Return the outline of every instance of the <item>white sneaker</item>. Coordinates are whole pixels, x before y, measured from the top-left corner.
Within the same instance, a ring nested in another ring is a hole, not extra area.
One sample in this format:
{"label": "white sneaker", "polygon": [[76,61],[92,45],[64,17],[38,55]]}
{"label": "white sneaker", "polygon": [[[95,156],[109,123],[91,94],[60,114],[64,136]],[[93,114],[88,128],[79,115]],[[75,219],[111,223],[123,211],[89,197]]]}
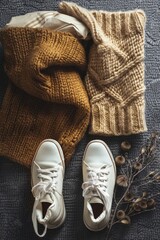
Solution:
{"label": "white sneaker", "polygon": [[89,142],[85,150],[84,154],[82,167],[83,175],[83,183],[82,185],[84,201],[84,206],[83,217],[84,223],[89,230],[94,231],[99,231],[105,228],[108,224],[110,218],[112,203],[113,193],[115,184],[116,176],[116,168],[114,160],[111,152],[108,147],[106,143],[100,140],[94,140]]}
{"label": "white sneaker", "polygon": [[[32,220],[35,232],[39,237],[43,237],[46,233],[48,227],[52,229],[58,227],[64,222],[66,213],[64,203],[62,192],[64,173],[65,168],[63,152],[61,147],[57,141],[50,139],[42,141],[37,150],[33,160],[32,165],[31,173],[32,177],[32,192],[35,199],[32,216]],[[38,224],[44,226],[44,230],[40,235],[38,228]]]}

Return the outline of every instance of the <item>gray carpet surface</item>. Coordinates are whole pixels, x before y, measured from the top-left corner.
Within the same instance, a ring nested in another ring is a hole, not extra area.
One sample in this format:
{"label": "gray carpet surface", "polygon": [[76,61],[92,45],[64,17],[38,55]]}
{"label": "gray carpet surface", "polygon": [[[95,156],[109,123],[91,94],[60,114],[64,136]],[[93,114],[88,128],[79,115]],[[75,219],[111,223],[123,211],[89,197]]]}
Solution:
{"label": "gray carpet surface", "polygon": [[[109,146],[115,157],[119,151],[119,145],[122,140],[129,140],[132,144],[131,156],[138,154],[139,147],[145,142],[145,140],[153,130],[160,130],[160,0],[103,0],[98,1],[78,0],[73,2],[75,2],[89,9],[101,9],[110,11],[125,10],[130,10],[140,8],[146,12],[147,18],[145,41],[145,71],[146,93],[146,116],[148,128],[148,132],[143,134],[136,135],[128,137],[118,137],[102,138]],[[31,217],[33,202],[34,200],[31,193],[30,178],[30,170],[7,159],[1,157],[0,162],[0,240],[34,240],[39,239],[35,234],[32,226]],[[66,170],[64,182],[64,196],[67,214],[66,220],[63,226],[55,230],[49,230],[47,234],[43,239],[47,240],[105,240],[105,230],[97,233],[91,232],[84,227],[83,218],[83,202],[81,186],[82,182],[81,163],[84,150],[87,143],[92,139],[99,137],[89,136],[87,132],[84,138],[77,147],[76,152]],[[111,236],[112,240],[160,240],[160,198],[157,197],[157,205],[155,211],[143,214],[133,218],[131,225],[127,226],[118,225],[114,227]],[[3,27],[10,19],[13,16],[24,14],[28,12],[42,10],[57,10],[57,6],[60,1],[50,0],[38,0],[34,1],[28,0],[2,0],[0,3],[0,27]],[[7,79],[3,71],[3,55],[2,48],[0,48],[0,102],[2,102],[6,86]],[[151,168],[160,166],[160,160],[159,157]],[[153,189],[154,193],[160,189]],[[160,151],[157,155],[160,155]]]}

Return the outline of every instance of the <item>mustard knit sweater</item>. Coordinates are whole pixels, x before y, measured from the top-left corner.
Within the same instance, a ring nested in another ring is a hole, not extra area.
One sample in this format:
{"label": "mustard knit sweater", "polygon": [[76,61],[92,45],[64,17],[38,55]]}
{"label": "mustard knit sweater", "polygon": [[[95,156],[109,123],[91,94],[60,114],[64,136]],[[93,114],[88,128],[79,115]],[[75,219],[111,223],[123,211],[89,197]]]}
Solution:
{"label": "mustard knit sweater", "polygon": [[89,123],[90,110],[88,98],[81,76],[86,66],[86,60],[85,51],[81,43],[69,33],[56,32],[45,29],[19,28],[8,28],[0,31],[0,41],[4,49],[4,65],[6,73],[9,79],[9,83],[0,111],[0,154],[29,167],[37,147],[41,141],[47,138],[52,138],[57,140],[62,146],[65,156],[66,161],[69,161],[75,149],[76,144],[81,140],[86,130]]}

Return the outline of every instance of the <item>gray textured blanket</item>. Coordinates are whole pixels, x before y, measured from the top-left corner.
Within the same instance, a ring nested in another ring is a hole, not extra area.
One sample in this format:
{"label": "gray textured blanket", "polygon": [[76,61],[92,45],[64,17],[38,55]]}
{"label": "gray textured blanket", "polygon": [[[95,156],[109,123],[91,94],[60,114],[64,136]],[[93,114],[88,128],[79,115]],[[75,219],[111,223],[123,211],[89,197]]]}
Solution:
{"label": "gray textured blanket", "polygon": [[[120,142],[124,139],[129,139],[133,145],[132,154],[135,155],[138,150],[140,145],[142,145],[146,138],[154,129],[160,130],[160,0],[117,0],[78,0],[73,2],[75,2],[89,9],[101,9],[110,11],[123,10],[128,10],[140,8],[146,12],[147,20],[145,42],[145,70],[146,92],[146,116],[148,128],[148,133],[138,135],[127,138],[122,137],[102,138],[109,146],[115,156],[118,152]],[[34,200],[31,193],[30,178],[30,170],[23,167],[7,159],[1,157],[0,160],[0,234],[0,240],[34,240],[38,239],[33,230],[31,219],[32,208]],[[87,230],[83,223],[82,215],[83,211],[83,202],[81,186],[82,182],[81,163],[84,149],[91,137],[87,134],[77,147],[76,153],[66,171],[64,183],[64,195],[67,213],[67,217],[65,223],[61,228],[54,230],[49,230],[45,238],[47,240],[91,240],[104,239],[105,231],[94,233]],[[115,226],[111,236],[115,240],[160,240],[160,197],[157,201],[156,211],[145,213],[134,218],[131,225],[127,226]],[[56,10],[58,5],[59,1],[51,0],[0,0],[0,27],[2,27],[9,21],[11,17],[33,11],[44,10]],[[2,78],[0,80],[0,103],[2,101],[7,79],[3,71],[3,65],[2,50],[0,47],[0,70]],[[159,166],[160,162],[157,157],[156,165]]]}

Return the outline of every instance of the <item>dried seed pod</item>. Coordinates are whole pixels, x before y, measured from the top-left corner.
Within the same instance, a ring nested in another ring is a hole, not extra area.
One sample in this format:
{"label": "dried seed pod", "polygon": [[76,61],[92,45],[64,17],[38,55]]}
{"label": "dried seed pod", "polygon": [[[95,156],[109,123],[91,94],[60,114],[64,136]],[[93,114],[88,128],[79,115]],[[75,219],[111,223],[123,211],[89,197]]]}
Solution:
{"label": "dried seed pod", "polygon": [[136,203],[137,203],[141,202],[143,198],[141,197],[140,197],[136,199],[135,202]]}
{"label": "dried seed pod", "polygon": [[119,166],[123,165],[125,162],[125,157],[121,155],[117,156],[115,158],[116,165]]}
{"label": "dried seed pod", "polygon": [[141,154],[144,154],[146,152],[146,148],[144,147],[142,147],[141,152]]}
{"label": "dried seed pod", "polygon": [[143,192],[142,197],[147,197],[148,193],[147,192]]}
{"label": "dried seed pod", "polygon": [[158,134],[156,132],[152,132],[154,133],[151,133],[151,138],[156,138]]}
{"label": "dried seed pod", "polygon": [[134,199],[134,195],[131,193],[129,192],[125,195],[124,200],[128,202],[129,202],[133,200]]}
{"label": "dried seed pod", "polygon": [[121,149],[124,151],[129,151],[131,148],[131,144],[127,141],[123,141],[121,144]]}
{"label": "dried seed pod", "polygon": [[127,187],[128,185],[128,179],[126,175],[118,175],[116,181],[117,185],[124,187]]}
{"label": "dried seed pod", "polygon": [[126,216],[124,211],[122,210],[118,210],[116,214],[117,219],[124,219],[125,217]]}
{"label": "dried seed pod", "polygon": [[133,168],[137,171],[141,170],[142,168],[142,164],[138,162],[135,162],[133,166]]}
{"label": "dried seed pod", "polygon": [[120,221],[121,223],[126,224],[126,225],[131,223],[131,220],[129,216],[125,216],[125,218]]}
{"label": "dried seed pod", "polygon": [[146,200],[142,200],[139,204],[139,205],[142,209],[146,209],[147,207],[147,201]]}
{"label": "dried seed pod", "polygon": [[157,181],[160,181],[160,176],[159,174],[156,178]]}
{"label": "dried seed pod", "polygon": [[151,198],[151,200],[150,198],[147,202],[147,207],[149,208],[153,208],[156,204],[155,200]]}
{"label": "dried seed pod", "polygon": [[153,177],[155,175],[155,171],[152,171],[149,173],[149,177]]}
{"label": "dried seed pod", "polygon": [[151,152],[155,151],[156,147],[153,145],[152,145],[149,150]]}
{"label": "dried seed pod", "polygon": [[136,212],[140,212],[141,211],[141,207],[140,207],[139,203],[133,205],[135,206],[133,207]]}

